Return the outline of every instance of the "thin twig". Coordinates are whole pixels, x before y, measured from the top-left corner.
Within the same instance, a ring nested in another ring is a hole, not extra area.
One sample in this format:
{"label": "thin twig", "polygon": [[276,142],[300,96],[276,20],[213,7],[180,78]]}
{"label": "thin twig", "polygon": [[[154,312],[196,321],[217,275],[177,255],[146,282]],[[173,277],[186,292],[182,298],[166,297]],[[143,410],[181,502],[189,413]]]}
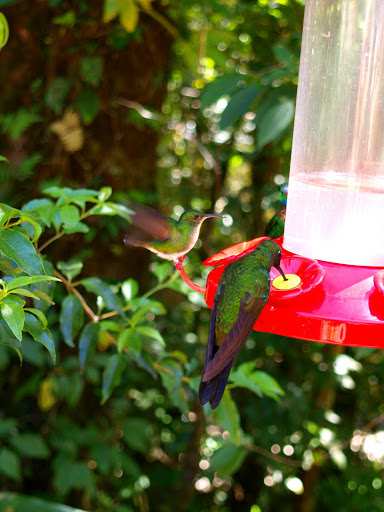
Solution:
{"label": "thin twig", "polygon": [[38,248],[38,250],[40,253],[46,249],[50,244],[59,239],[64,235],[64,231],[60,231],[50,238]]}
{"label": "thin twig", "polygon": [[179,38],[180,35],[177,29],[165,16],[151,8],[143,8],[143,11],[151,17],[156,21],[175,39]]}
{"label": "thin twig", "polygon": [[73,286],[71,282],[66,279],[60,272],[54,270],[54,275],[60,279],[66,288],[68,292],[74,294],[78,299],[87,315],[91,320],[93,322],[97,323],[100,319],[98,315],[96,315],[92,309],[78,290]]}

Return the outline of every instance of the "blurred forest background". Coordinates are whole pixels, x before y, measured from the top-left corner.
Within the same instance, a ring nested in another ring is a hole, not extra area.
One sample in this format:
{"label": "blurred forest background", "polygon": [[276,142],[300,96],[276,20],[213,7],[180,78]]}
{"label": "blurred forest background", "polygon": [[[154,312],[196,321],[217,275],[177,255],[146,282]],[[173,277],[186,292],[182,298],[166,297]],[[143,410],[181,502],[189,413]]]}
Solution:
{"label": "blurred forest background", "polygon": [[[208,335],[209,312],[198,294],[185,288],[168,263],[161,262],[144,251],[124,248],[121,240],[129,218],[126,201],[144,202],[176,217],[185,209],[226,212],[225,225],[208,221],[202,231],[202,242],[189,257],[189,271],[203,283],[202,259],[227,245],[259,235],[272,215],[283,206],[289,164],[304,4],[303,0],[0,0],[0,7],[10,26],[10,39],[0,53],[0,153],[7,158],[0,163],[0,201],[20,210],[9,210],[0,230],[1,272],[12,277],[37,274],[41,264],[64,283],[17,281],[1,309],[0,389],[0,510],[6,512],[69,512],[73,508],[95,512],[242,511],[246,512],[383,511],[384,411],[382,402],[384,357],[382,351],[324,346],[254,332],[241,353],[222,404],[214,413],[199,406],[196,393]],[[25,244],[15,254],[5,240]],[[14,323],[7,316],[7,307],[18,315]],[[30,228],[16,227],[20,219]],[[56,345],[57,361],[52,363]]]}

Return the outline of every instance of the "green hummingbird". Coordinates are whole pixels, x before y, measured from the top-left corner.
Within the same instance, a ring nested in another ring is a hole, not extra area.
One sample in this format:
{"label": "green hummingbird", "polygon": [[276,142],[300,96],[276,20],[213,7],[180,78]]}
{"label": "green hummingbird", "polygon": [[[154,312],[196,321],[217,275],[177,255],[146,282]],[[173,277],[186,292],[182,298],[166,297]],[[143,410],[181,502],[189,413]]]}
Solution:
{"label": "green hummingbird", "polygon": [[286,210],[282,209],[274,215],[268,223],[265,229],[265,234],[271,238],[277,238],[283,235],[284,233]]}
{"label": "green hummingbird", "polygon": [[281,250],[278,244],[271,240],[265,240],[258,245],[256,249],[227,266],[221,278],[216,294],[211,316],[209,337],[204,368],[199,390],[199,398],[202,405],[209,402],[212,408],[216,408],[221,399],[235,358],[240,350],[267,301],[270,293],[270,271],[273,266],[277,268],[285,280],[285,276],[280,266]]}
{"label": "green hummingbird", "polygon": [[176,261],[185,256],[196,244],[198,240],[201,227],[204,221],[211,218],[221,218],[222,215],[211,213],[204,213],[193,211],[185,211],[180,217],[178,221],[164,216],[151,208],[144,206],[136,206],[132,208],[134,212],[132,220],[133,224],[136,228],[136,232],[128,233],[124,238],[124,244],[129,245],[143,247],[149,250],[165,260]]}

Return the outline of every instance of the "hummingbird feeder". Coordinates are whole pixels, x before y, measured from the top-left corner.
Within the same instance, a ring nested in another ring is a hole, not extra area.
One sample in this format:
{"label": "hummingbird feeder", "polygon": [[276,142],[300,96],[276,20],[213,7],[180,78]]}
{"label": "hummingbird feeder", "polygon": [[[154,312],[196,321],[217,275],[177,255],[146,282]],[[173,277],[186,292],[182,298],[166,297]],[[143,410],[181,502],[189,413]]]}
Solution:
{"label": "hummingbird feeder", "polygon": [[[255,330],[306,340],[345,345],[384,348],[384,0],[306,0],[298,92],[284,237],[276,241],[282,246],[281,266],[289,278],[285,283],[274,269],[271,273],[271,294],[268,302],[254,326]],[[229,247],[205,261],[205,265],[214,267],[208,275],[205,296],[208,306],[212,306],[217,286],[226,265],[255,248],[263,237]]]}

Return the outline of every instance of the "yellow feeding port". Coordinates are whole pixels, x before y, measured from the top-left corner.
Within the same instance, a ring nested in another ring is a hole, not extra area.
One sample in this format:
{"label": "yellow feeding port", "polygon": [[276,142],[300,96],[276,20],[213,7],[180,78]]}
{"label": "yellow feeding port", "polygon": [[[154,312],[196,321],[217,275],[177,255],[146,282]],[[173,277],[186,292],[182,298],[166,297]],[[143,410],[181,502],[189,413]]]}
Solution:
{"label": "yellow feeding port", "polygon": [[273,280],[272,285],[275,289],[280,290],[291,290],[298,287],[301,283],[301,278],[296,274],[286,274],[286,280],[284,280],[283,276],[279,275]]}

